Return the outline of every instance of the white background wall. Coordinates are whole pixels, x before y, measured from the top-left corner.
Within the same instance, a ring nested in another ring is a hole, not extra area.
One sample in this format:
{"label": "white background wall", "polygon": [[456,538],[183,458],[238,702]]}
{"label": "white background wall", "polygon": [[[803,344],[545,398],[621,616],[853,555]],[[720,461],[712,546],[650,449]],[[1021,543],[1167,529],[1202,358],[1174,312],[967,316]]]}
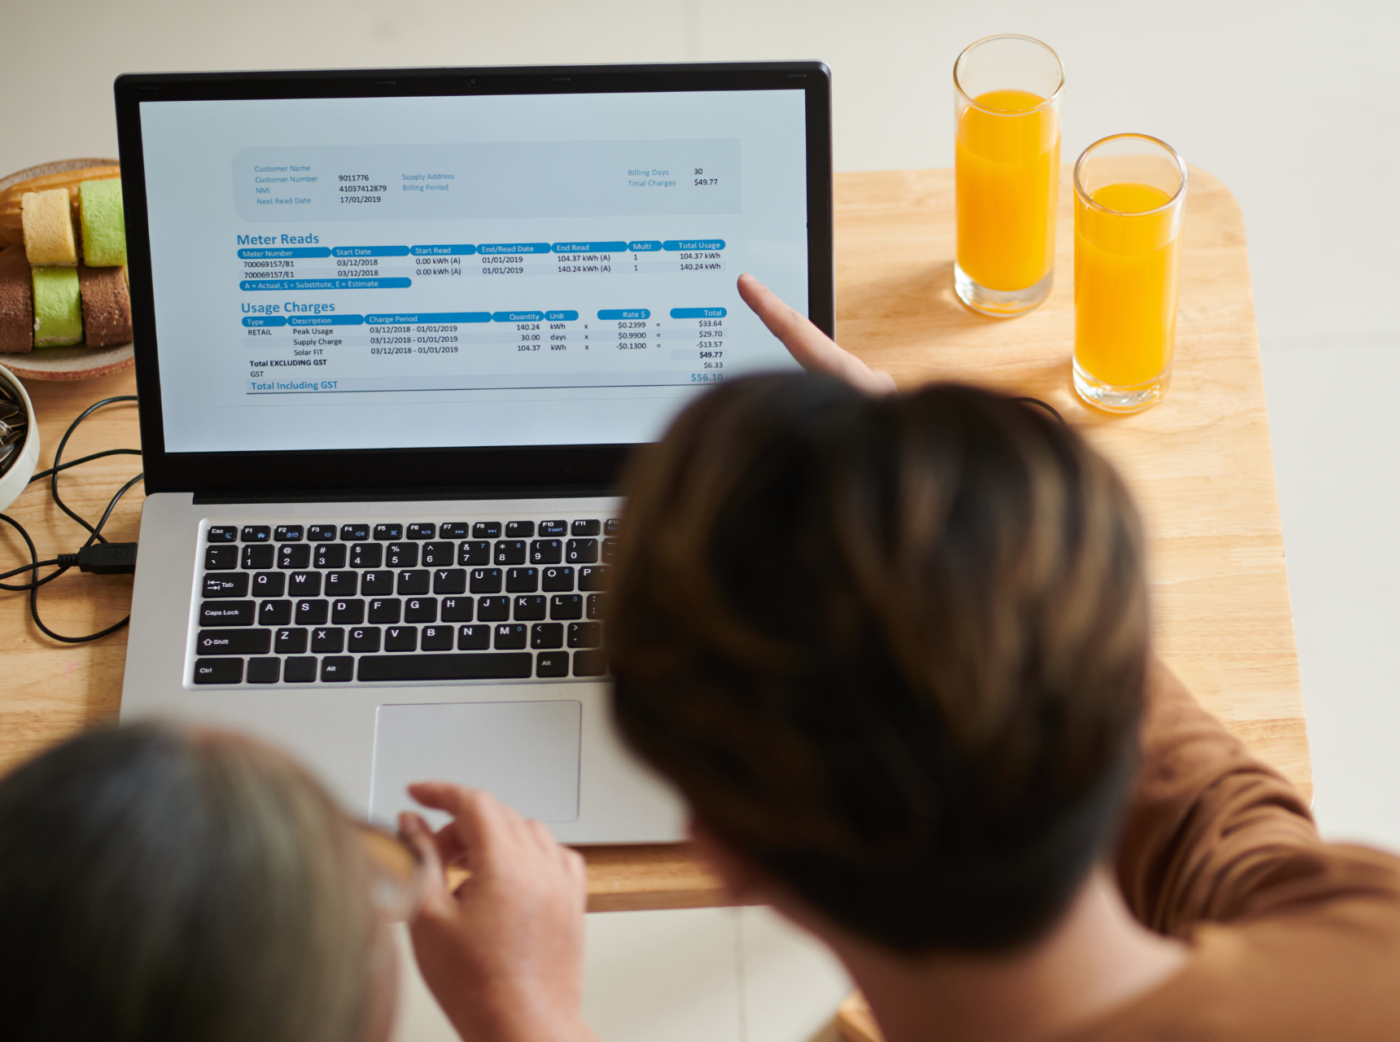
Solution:
{"label": "white background wall", "polygon": [[1166,5],[1103,0],[976,2],[789,0],[520,0],[508,4],[438,0],[248,0],[219,4],[196,0],[4,0],[0,95],[8,100],[0,137],[0,166],[8,171],[55,157],[115,152],[110,84],[122,71],[817,58],[830,64],[835,76],[835,158],[838,171],[951,165],[950,66],[961,46],[990,32],[1019,31],[1042,38],[1058,50],[1068,70],[1064,151],[1067,159],[1104,134],[1136,129],[1162,137],[1232,187],[1244,208],[1250,234],[1261,332],[1266,341],[1372,337],[1400,330],[1388,293],[1400,275],[1400,256],[1383,232],[1400,221],[1393,181],[1400,164],[1396,101],[1400,63],[1400,3],[1187,1]]}
{"label": "white background wall", "polygon": [[[1064,157],[1107,133],[1134,129],[1161,136],[1236,192],[1247,224],[1321,825],[1327,833],[1400,846],[1400,671],[1389,651],[1400,639],[1400,494],[1396,488],[1400,425],[1390,388],[1400,386],[1400,184],[1400,3],[1188,0],[1166,5],[1097,0],[973,2],[790,0],[521,0],[505,5],[459,0],[248,0],[222,4],[168,0],[2,0],[0,173],[70,155],[115,155],[110,82],[122,71],[819,58],[834,69],[836,166],[839,171],[951,165],[950,66],[960,47],[984,35],[1011,30],[1041,37],[1058,50],[1068,69]],[[608,1038],[801,1040],[822,1024],[845,985],[831,964],[763,913],[715,911],[594,918],[590,1010]],[[430,1037],[443,1026],[415,1005],[409,1037]]]}

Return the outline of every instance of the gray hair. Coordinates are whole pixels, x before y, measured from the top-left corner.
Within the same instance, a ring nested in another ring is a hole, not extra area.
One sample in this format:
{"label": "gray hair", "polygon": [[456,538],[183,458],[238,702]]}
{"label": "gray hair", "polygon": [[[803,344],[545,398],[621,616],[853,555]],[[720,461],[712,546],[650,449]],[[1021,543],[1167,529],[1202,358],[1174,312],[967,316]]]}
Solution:
{"label": "gray hair", "polygon": [[376,931],[365,860],[347,818],[311,776],[287,757],[253,741],[226,733],[187,731],[165,725],[146,724],[88,732],[51,749],[0,781],[0,1024],[10,1042],[165,1042],[351,1042],[362,1035],[368,1014]]}

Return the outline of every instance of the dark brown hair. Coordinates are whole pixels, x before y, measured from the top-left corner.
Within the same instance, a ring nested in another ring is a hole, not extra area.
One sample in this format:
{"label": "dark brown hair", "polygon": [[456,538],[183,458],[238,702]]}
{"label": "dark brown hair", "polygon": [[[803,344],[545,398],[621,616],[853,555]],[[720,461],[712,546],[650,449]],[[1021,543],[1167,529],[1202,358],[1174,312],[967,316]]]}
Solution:
{"label": "dark brown hair", "polygon": [[364,858],[348,820],[311,776],[282,754],[238,736],[145,724],[88,732],[51,749],[0,781],[0,1033],[10,1042],[351,1042],[365,1031],[377,925]]}
{"label": "dark brown hair", "polygon": [[1037,409],[985,391],[947,384],[875,400],[829,379],[764,375],[730,382],[687,407],[659,445],[638,457],[625,484],[629,499],[611,590],[608,646],[617,680],[614,712],[626,737],[641,754],[678,784],[700,820],[829,918],[888,947],[905,951],[1004,949],[1038,937],[1060,914],[1112,834],[1131,773],[1147,653],[1147,609],[1139,519],[1118,476],[1077,434]]}

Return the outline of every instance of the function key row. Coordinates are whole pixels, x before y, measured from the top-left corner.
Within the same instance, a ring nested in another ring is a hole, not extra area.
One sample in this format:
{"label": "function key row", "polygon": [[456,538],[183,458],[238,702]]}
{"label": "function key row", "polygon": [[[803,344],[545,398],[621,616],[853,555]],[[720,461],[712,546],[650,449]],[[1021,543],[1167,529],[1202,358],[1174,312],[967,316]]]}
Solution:
{"label": "function key row", "polygon": [[[362,522],[339,525],[280,525],[212,526],[207,530],[206,539],[211,545],[241,541],[249,544],[268,543],[326,542],[395,541],[405,538],[405,526],[398,523],[382,523],[371,526]],[[502,522],[454,522],[442,524],[440,537],[446,539],[500,539],[530,539],[536,536],[536,523],[532,521],[509,521],[502,526]],[[543,521],[538,524],[538,536],[545,537],[616,535],[618,520],[579,519],[572,521]],[[407,539],[420,541],[438,538],[438,525],[431,523],[412,523],[407,526]]]}
{"label": "function key row", "polygon": [[487,565],[556,565],[591,565],[614,560],[616,539],[571,538],[567,539],[498,540],[494,542],[470,540],[455,545],[447,541],[381,543],[377,542],[263,545],[245,543],[242,547],[219,542],[206,547],[204,566],[206,571],[261,570],[276,568],[286,570],[322,569],[437,568],[455,565],[463,567]]}

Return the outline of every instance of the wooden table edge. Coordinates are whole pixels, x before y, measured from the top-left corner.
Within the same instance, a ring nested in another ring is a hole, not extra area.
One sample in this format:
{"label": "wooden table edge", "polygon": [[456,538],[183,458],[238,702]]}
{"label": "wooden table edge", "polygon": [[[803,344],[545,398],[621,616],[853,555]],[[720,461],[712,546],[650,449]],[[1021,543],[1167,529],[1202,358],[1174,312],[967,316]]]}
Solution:
{"label": "wooden table edge", "polygon": [[726,892],[721,882],[695,854],[689,844],[644,844],[640,845],[581,845],[574,848],[584,857],[588,876],[588,912],[674,909],[727,906],[735,904]]}

